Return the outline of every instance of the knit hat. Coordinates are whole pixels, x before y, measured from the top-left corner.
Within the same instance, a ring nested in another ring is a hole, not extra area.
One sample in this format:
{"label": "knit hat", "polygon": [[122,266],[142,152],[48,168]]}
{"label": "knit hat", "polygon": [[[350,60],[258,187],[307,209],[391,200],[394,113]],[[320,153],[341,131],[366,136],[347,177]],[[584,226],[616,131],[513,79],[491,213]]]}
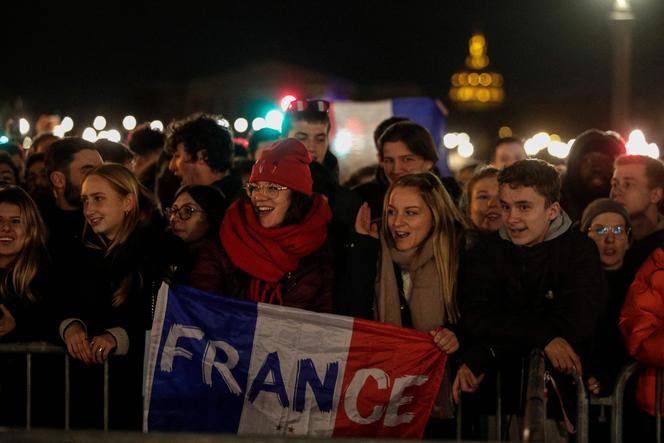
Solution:
{"label": "knit hat", "polygon": [[298,140],[291,138],[281,140],[277,141],[268,149],[263,152],[260,159],[254,164],[249,182],[265,181],[288,187],[293,190],[311,197],[313,182],[309,166],[311,162],[311,158],[305,146]]}
{"label": "knit hat", "polygon": [[590,227],[592,222],[595,217],[603,213],[616,213],[620,215],[624,218],[626,227],[628,230],[631,226],[629,216],[623,205],[608,198],[601,198],[593,201],[586,207],[582,215],[580,228],[582,232],[587,232]]}

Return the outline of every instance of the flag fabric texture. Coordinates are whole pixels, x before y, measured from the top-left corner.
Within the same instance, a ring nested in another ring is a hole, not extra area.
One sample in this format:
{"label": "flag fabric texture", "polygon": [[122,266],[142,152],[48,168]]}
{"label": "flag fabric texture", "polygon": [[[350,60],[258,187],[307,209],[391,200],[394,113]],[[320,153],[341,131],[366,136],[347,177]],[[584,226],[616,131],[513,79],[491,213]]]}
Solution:
{"label": "flag fabric texture", "polygon": [[360,168],[377,162],[377,154],[373,139],[373,133],[379,123],[391,116],[407,118],[427,128],[432,135],[439,157],[437,165],[443,177],[451,175],[447,160],[447,150],[442,148],[442,136],[446,127],[447,121],[441,106],[436,100],[426,97],[410,97],[394,99],[367,102],[347,101],[336,101],[332,102],[330,113],[334,130],[331,148],[339,160],[342,173],[349,175]]}
{"label": "flag fabric texture", "polygon": [[145,393],[144,431],[161,431],[224,432],[245,435],[286,435],[421,438],[443,376],[447,356],[437,348],[428,334],[376,322],[224,297],[183,286],[171,288],[165,285],[161,289],[151,334]]}

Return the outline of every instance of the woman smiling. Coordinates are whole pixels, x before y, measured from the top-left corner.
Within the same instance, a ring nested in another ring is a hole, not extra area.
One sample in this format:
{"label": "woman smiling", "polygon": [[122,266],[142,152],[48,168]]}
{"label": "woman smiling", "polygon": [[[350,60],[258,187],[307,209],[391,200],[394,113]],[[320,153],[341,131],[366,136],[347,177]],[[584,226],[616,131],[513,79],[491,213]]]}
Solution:
{"label": "woman smiling", "polygon": [[220,246],[210,245],[202,250],[190,278],[198,289],[264,302],[323,312],[332,311],[332,290],[334,279],[332,253],[327,244],[327,226],[331,219],[332,213],[324,197],[312,192],[312,181],[309,165],[311,160],[304,144],[294,139],[285,139],[272,145],[254,165],[246,190],[246,197],[235,201],[226,212],[220,231]]}

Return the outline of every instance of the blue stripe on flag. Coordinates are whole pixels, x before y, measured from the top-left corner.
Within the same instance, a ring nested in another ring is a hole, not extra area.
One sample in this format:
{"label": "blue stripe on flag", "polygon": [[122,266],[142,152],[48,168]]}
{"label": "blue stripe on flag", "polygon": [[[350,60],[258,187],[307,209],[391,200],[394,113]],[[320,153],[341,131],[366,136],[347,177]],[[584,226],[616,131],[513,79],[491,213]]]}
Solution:
{"label": "blue stripe on flag", "polygon": [[442,135],[446,127],[446,122],[445,118],[433,99],[429,98],[412,97],[410,98],[400,98],[392,100],[392,115],[400,117],[406,117],[427,128],[430,132],[434,140],[439,156],[438,167],[442,176],[448,176],[452,175],[447,163],[447,154],[446,149],[441,149],[441,143]]}
{"label": "blue stripe on flag", "polygon": [[257,316],[257,304],[250,302],[218,296],[183,286],[178,286],[170,290],[152,388],[148,426],[150,430],[172,431],[194,429],[201,431],[237,433],[246,389]]}

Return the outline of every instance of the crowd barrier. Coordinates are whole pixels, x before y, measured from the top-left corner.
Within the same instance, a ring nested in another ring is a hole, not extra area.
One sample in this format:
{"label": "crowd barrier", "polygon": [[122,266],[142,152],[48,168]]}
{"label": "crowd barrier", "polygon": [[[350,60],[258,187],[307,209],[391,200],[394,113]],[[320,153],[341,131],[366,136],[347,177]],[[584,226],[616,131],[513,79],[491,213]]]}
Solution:
{"label": "crowd barrier", "polygon": [[[623,442],[624,394],[628,380],[644,366],[634,361],[623,369],[616,380],[611,395],[601,397],[589,394],[581,377],[575,374],[577,396],[576,442],[587,443],[589,439],[589,406],[611,407],[611,441],[618,443]],[[522,437],[525,442],[545,441],[545,427],[547,399],[546,392],[546,358],[542,350],[534,349],[531,353],[528,370]],[[30,343],[14,343],[0,344],[0,354],[25,354],[26,364],[26,430],[32,430],[32,354],[59,354],[63,356],[64,366],[64,430],[70,430],[70,358],[65,348],[45,342],[32,342]],[[496,440],[501,440],[503,436],[503,422],[501,381],[500,372],[496,373],[496,406],[495,427],[490,434]],[[656,371],[656,442],[661,443],[662,368]],[[108,433],[109,413],[109,371],[108,361],[104,363],[103,392],[103,430]],[[457,425],[456,440],[462,442],[463,402],[459,401],[456,417]],[[599,417],[604,415],[603,410]]]}
{"label": "crowd barrier", "polygon": [[[0,354],[24,354],[26,359],[26,430],[32,429],[32,358],[33,354],[62,354],[64,362],[64,390],[63,394],[64,404],[64,430],[70,430],[70,358],[64,347],[45,342],[32,342],[28,343],[12,343],[0,344]],[[108,384],[109,376],[108,361],[104,362],[103,397],[103,430],[108,431],[109,416],[108,411],[108,401],[109,393]]]}

